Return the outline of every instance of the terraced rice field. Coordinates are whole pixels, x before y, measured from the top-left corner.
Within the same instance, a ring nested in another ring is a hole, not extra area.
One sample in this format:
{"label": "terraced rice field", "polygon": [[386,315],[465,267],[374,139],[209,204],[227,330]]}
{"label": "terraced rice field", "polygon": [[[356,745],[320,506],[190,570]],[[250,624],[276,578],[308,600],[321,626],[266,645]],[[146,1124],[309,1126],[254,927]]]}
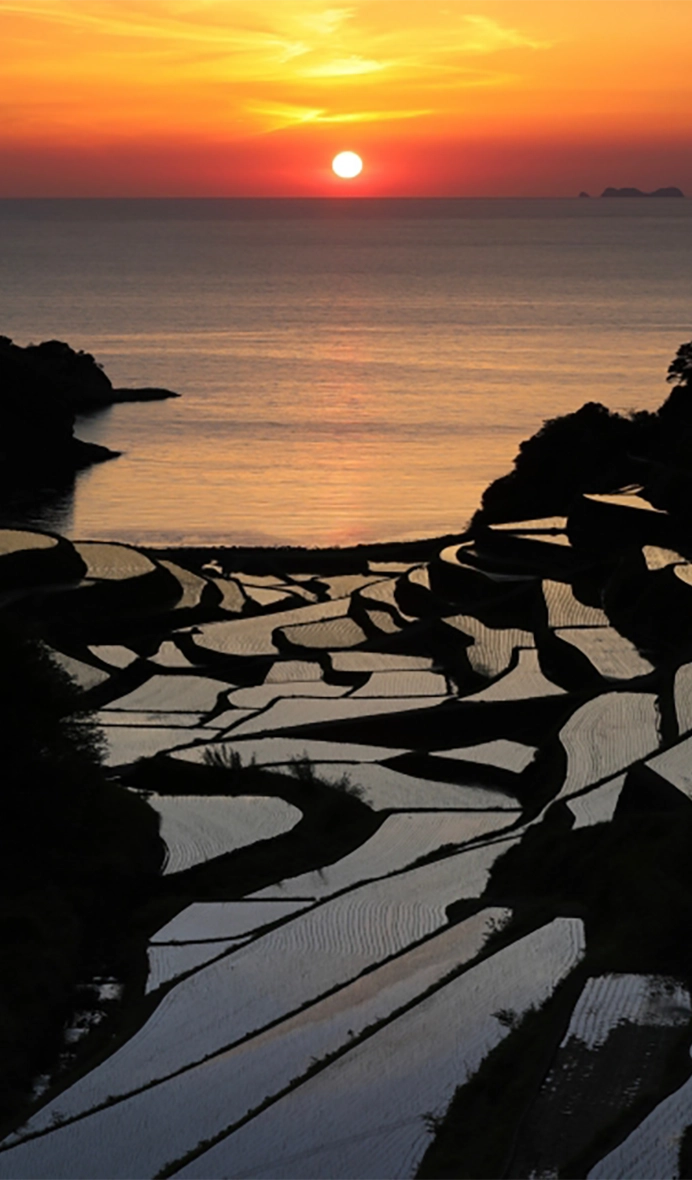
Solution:
{"label": "terraced rice field", "polygon": [[105,706],[105,710],[129,710],[151,712],[162,710],[168,712],[180,711],[185,712],[208,712],[214,708],[220,695],[225,695],[232,686],[218,680],[192,674],[173,676],[154,674],[150,679],[136,689]]}
{"label": "terraced rice field", "polygon": [[445,697],[426,696],[424,697],[378,698],[361,699],[352,697],[324,700],[293,698],[280,700],[261,713],[243,722],[234,729],[234,738],[256,733],[264,733],[289,729],[321,722],[330,722],[353,718],[366,718],[378,713],[390,713],[430,708],[445,701]]}
{"label": "terraced rice field", "polygon": [[[361,762],[369,764],[407,752],[403,749],[361,744],[323,741],[318,739],[294,738],[289,736],[236,738],[235,733],[232,740],[210,742],[208,746],[229,757],[234,753],[239,755],[243,764],[248,766],[254,758],[258,766],[272,766],[288,764],[293,760],[307,757],[316,762],[327,762],[340,763],[342,759],[354,764]],[[205,760],[205,748],[199,746],[179,751],[176,757],[184,761],[201,762]],[[209,731],[204,731],[208,739]]]}
{"label": "terraced rice field", "polygon": [[179,668],[192,669],[193,666],[188,658],[182,652],[173,640],[165,640],[160,646],[156,654],[150,657],[150,662],[156,665],[169,669]]}
{"label": "terraced rice field", "polygon": [[503,584],[516,586],[522,583],[534,581],[535,574],[518,573],[510,570],[500,571],[494,568],[487,568],[484,562],[483,556],[475,542],[468,541],[461,545],[452,545],[442,550],[439,555],[439,560],[454,568],[473,572],[476,576],[490,584]]}
{"label": "terraced rice field", "polygon": [[215,797],[150,795],[148,803],[161,817],[161,835],[168,851],[164,873],[169,874],[182,871],[192,866],[290,830],[300,820],[300,811],[280,799],[261,797]]}
{"label": "terraced rice field", "polygon": [[687,563],[676,564],[673,568],[673,573],[683,584],[690,585],[692,584],[692,564],[685,562]]}
{"label": "terraced rice field", "polygon": [[58,544],[57,538],[49,535],[32,531],[17,529],[1,529],[0,534],[0,557],[25,551],[42,550],[55,548]]}
{"label": "terraced rice field", "polygon": [[637,510],[652,514],[665,515],[664,510],[656,508],[636,491],[627,491],[615,493],[584,493],[585,498],[598,504],[609,505]]}
{"label": "terraced rice field", "polygon": [[[368,635],[373,635],[377,638],[382,638],[391,635],[398,635],[402,629],[398,621],[389,612],[375,608],[366,608],[365,612],[367,619],[366,629],[363,633],[363,639],[366,639]],[[354,642],[348,646],[357,646]]]}
{"label": "terraced rice field", "polygon": [[609,620],[604,611],[599,608],[583,604],[576,597],[570,584],[547,579],[542,582],[542,591],[548,614],[548,625],[552,628],[565,628],[609,626]]}
{"label": "terraced rice field", "polygon": [[674,698],[679,730],[682,735],[692,730],[692,664],[685,664],[676,670],[674,681]]}
{"label": "terraced rice field", "polygon": [[431,589],[429,568],[426,566],[420,566],[408,571],[406,575],[408,582],[414,585],[419,586],[426,590],[430,591]]}
{"label": "terraced rice field", "polygon": [[334,864],[306,874],[281,881],[252,896],[259,898],[279,898],[284,895],[309,896],[321,899],[358,885],[362,881],[375,880],[402,869],[446,845],[462,845],[477,841],[508,827],[514,817],[498,812],[476,812],[472,813],[436,811],[432,813],[398,813],[387,817],[373,836],[355,851]]}
{"label": "terraced rice field", "polygon": [[503,926],[511,914],[504,908],[490,908],[431,938],[243,1044],[137,1094],[67,1126],[31,1140],[0,1158],[0,1175],[9,1175],[8,1167],[55,1177],[130,1177],[134,1175],[156,1175],[166,1164],[195,1148],[200,1141],[222,1133],[250,1111],[303,1076],[314,1061],[345,1048],[374,1023],[385,1020],[439,984],[448,974],[474,960],[490,934]]}
{"label": "terraced rice field", "polygon": [[147,950],[149,970],[146,986],[146,994],[156,990],[162,985],[210,962],[246,940],[219,940],[211,942],[195,942],[172,945],[162,945],[152,944]]}
{"label": "terraced rice field", "polygon": [[561,532],[566,530],[568,521],[566,516],[550,516],[523,521],[505,522],[496,523],[491,526],[493,530],[524,533],[551,529]]}
{"label": "terraced rice field", "polygon": [[105,738],[106,748],[104,762],[107,767],[118,767],[131,764],[141,758],[148,758],[162,752],[167,752],[189,744],[194,741],[207,741],[211,735],[210,730],[201,728],[154,726],[108,725],[101,724],[101,730]]}
{"label": "terraced rice field", "polygon": [[205,651],[238,656],[276,655],[278,650],[273,640],[275,630],[297,624],[302,625],[346,616],[349,600],[341,599],[334,602],[320,603],[313,606],[305,605],[286,612],[277,612],[250,618],[203,624],[194,638],[195,646],[200,648],[201,659]]}
{"label": "terraced rice field", "polygon": [[582,1042],[587,1048],[594,1050],[605,1044],[612,1031],[623,1022],[650,1027],[675,1027],[687,1025],[692,1011],[689,992],[680,984],[665,977],[623,974],[595,977],[588,981],[574,1010],[563,1044],[567,1044],[572,1036]]}
{"label": "terraced rice field", "polygon": [[491,702],[496,701],[517,700],[563,694],[565,690],[546,677],[541,670],[537,650],[523,648],[518,651],[518,662],[497,681],[485,688],[464,698],[466,700]]}
{"label": "terraced rice field", "polygon": [[618,776],[583,794],[570,798],[567,805],[575,818],[574,829],[612,820],[626,778],[624,774]]}
{"label": "terraced rice field", "polygon": [[[691,1008],[689,992],[680,983],[665,977],[622,974],[601,976],[587,980],[551,1069],[525,1123],[512,1169],[518,1175],[539,1175],[550,1169],[554,1174],[578,1158],[593,1137],[611,1128],[618,1117],[665,1074],[667,1056],[690,1020]],[[633,1142],[623,1154],[619,1148],[588,1174],[605,1178],[665,1175],[672,1177],[676,1172],[618,1170],[617,1162],[642,1147],[640,1135],[638,1148]],[[665,1151],[659,1153],[658,1164],[671,1158]]]}
{"label": "terraced rice field", "polygon": [[386,673],[394,671],[414,672],[419,671],[433,671],[433,659],[427,656],[417,656],[405,654],[374,651],[344,651],[330,653],[331,665],[335,672],[358,673]]}
{"label": "terraced rice field", "polygon": [[97,542],[75,542],[73,547],[86,565],[86,579],[114,581],[139,577],[154,572],[156,568],[152,561],[137,550],[120,544]]}
{"label": "terraced rice field", "polygon": [[384,574],[374,572],[368,575],[359,574],[351,575],[321,576],[319,580],[320,585],[326,587],[329,598],[333,600],[345,598],[383,578]]}
{"label": "terraced rice field", "polygon": [[686,559],[675,551],[657,546],[646,545],[642,547],[642,551],[646,566],[649,571],[653,571],[665,568],[672,565],[682,564],[686,564]]}
{"label": "terraced rice field", "polygon": [[648,760],[647,765],[658,774],[692,800],[692,735],[654,757]]}
{"label": "terraced rice field", "polygon": [[372,604],[376,606],[380,604],[397,619],[410,621],[411,617],[404,613],[398,603],[397,596],[398,579],[387,579],[389,580],[375,582],[362,589],[357,595],[363,603]]}
{"label": "terraced rice field", "polygon": [[478,786],[466,786],[410,776],[375,762],[362,763],[350,762],[325,762],[315,764],[315,771],[324,781],[338,782],[345,776],[357,790],[360,798],[376,811],[383,810],[411,811],[416,809],[519,810],[517,801],[505,794]]}
{"label": "terraced rice field", "polygon": [[136,661],[138,657],[136,653],[123,645],[107,644],[91,645],[89,649],[98,659],[115,668],[121,669],[127,667],[131,664]]}
{"label": "terraced rice field", "polygon": [[297,660],[289,659],[284,661],[277,660],[272,665],[264,681],[265,685],[276,684],[297,684],[322,682],[323,673],[321,666],[318,662],[309,660]]}
{"label": "terraced rice field", "polygon": [[660,741],[659,714],[656,696],[647,693],[614,692],[603,694],[589,701],[573,714],[560,732],[560,740],[567,754],[567,772],[559,797],[564,798],[591,784],[613,776],[657,749]]}
{"label": "terraced rice field", "polygon": [[274,607],[282,605],[288,610],[296,604],[296,597],[286,588],[275,588],[254,586],[244,582],[243,589],[245,596],[252,602],[261,607]]}
{"label": "terraced rice field", "polygon": [[532,761],[537,751],[536,747],[529,746],[522,743],[506,739],[500,738],[476,745],[460,747],[454,749],[444,750],[444,757],[459,760],[475,762],[487,765],[495,766],[518,773],[522,772]]}
{"label": "terraced rice field", "polygon": [[587,1173],[588,1180],[628,1180],[632,1177],[646,1177],[650,1180],[676,1180],[683,1175],[680,1159],[680,1150],[683,1137],[692,1124],[692,1077],[686,1083],[659,1103],[625,1139]]}
{"label": "terraced rice field", "polygon": [[561,919],[504,950],[439,989],[406,1013],[406,1018],[393,1021],[195,1160],[174,1174],[183,1177],[207,1177],[211,1175],[277,1177],[374,1177],[413,1175],[433,1132],[424,1115],[444,1112],[458,1083],[473,1074],[492,1047],[508,1034],[495,1013],[509,1008],[518,1013],[544,1000],[583,954],[583,934],[579,920]]}
{"label": "terraced rice field", "polygon": [[515,649],[534,647],[534,637],[532,633],[518,628],[489,628],[471,615],[458,615],[445,617],[446,625],[472,639],[473,643],[465,650],[473,670],[489,678],[493,678],[508,670]]}
{"label": "terraced rice field", "polygon": [[367,683],[351,693],[355,699],[363,697],[384,698],[435,696],[439,698],[448,694],[448,683],[445,677],[439,673],[430,671],[400,669],[388,671],[374,671],[370,673]]}
{"label": "terraced rice field", "polygon": [[291,680],[278,683],[274,681],[255,686],[236,689],[229,694],[228,700],[233,707],[256,710],[264,710],[282,697],[294,697],[311,699],[324,698],[336,698],[344,696],[349,690],[349,686],[329,684],[322,681],[300,681]]}
{"label": "terraced rice field", "polygon": [[267,926],[272,925],[305,909],[307,902],[298,900],[242,900],[226,902],[210,902],[194,903],[186,907],[152,937],[152,944],[232,939],[257,933]]}
{"label": "terraced rice field", "polygon": [[81,690],[86,691],[109,680],[111,674],[101,669],[52,649],[46,648],[52,661],[60,668],[69,675],[75,686]]}
{"label": "terraced rice field", "polygon": [[230,578],[211,577],[210,580],[215,587],[219,590],[222,596],[221,601],[221,608],[231,613],[241,614],[247,600],[246,596],[241,588],[240,584],[234,579]]}
{"label": "terraced rice field", "polygon": [[533,533],[517,532],[515,538],[543,544],[547,547],[554,547],[571,548],[571,542],[568,536],[563,533],[542,534],[538,532]]}
{"label": "terraced rice field", "polygon": [[634,645],[611,627],[599,627],[561,628],[556,630],[556,636],[575,647],[586,656],[596,671],[607,680],[630,679],[648,674],[653,671],[653,665],[639,653]]}
{"label": "terraced rice field", "polygon": [[[212,754],[217,769],[255,766],[290,776],[279,792],[300,800],[306,822],[292,835],[303,812],[273,795],[150,795],[169,854],[154,913],[178,913],[139,946],[141,975],[147,950],[149,976],[127,989],[129,1039],[48,1093],[19,1134],[0,1144],[0,1177],[154,1177],[164,1169],[188,1177],[413,1177],[454,1094],[530,1011],[541,1005],[584,958],[584,928],[572,909],[526,935],[526,906],[513,917],[510,898],[487,889],[491,870],[546,815],[544,769],[586,846],[592,826],[618,822],[628,769],[641,762],[692,799],[692,663],[673,670],[671,656],[659,667],[616,630],[601,607],[591,555],[579,578],[558,580],[580,555],[565,553],[565,518],[494,525],[492,535],[454,546],[431,562],[364,561],[295,573],[249,573],[232,568],[230,550],[192,570],[126,546],[97,542],[78,545],[92,581],[147,579],[146,626],[128,630],[113,605],[110,625],[66,646],[56,658],[98,702],[110,767],[131,787],[135,760],[173,751],[156,766],[205,789]],[[557,1176],[641,1098],[644,1077],[656,1095],[665,1082],[666,1056],[692,1023],[691,998],[679,981],[624,973],[589,979],[566,1027],[565,1011],[548,1075],[532,1080],[534,1104],[513,1123],[513,1175]],[[591,1172],[595,1176],[676,1176],[682,1132],[692,1121],[689,1084],[658,1101]],[[574,647],[600,674],[575,690],[549,679],[554,636]],[[678,553],[642,543],[637,577],[650,581],[687,567]],[[223,878],[225,852],[257,846],[261,863],[252,883]],[[310,810],[311,789],[328,810],[337,799],[353,828],[320,828]],[[634,505],[643,520],[652,509],[630,493],[593,499],[594,506]],[[34,542],[0,532],[0,558]],[[247,790],[276,789],[276,780],[258,773]],[[527,556],[518,573],[507,556],[525,543]],[[313,821],[315,856],[300,851]],[[182,595],[172,604],[171,578],[177,579]],[[307,757],[314,778],[299,775]]]}
{"label": "terraced rice field", "polygon": [[[474,849],[354,890],[297,914],[293,919],[192,974],[167,993],[144,1027],[102,1064],[42,1109],[26,1126],[32,1132],[49,1126],[57,1109],[65,1117],[73,1117],[116,1096],[123,1095],[187,1067],[296,1012],[299,1008],[356,979],[362,972],[407,949],[447,925],[446,907],[460,898],[481,896],[492,862],[509,846],[504,842]],[[281,978],[281,988],[266,988],[266,978]],[[228,1005],[229,987],[235,1002]]]}
{"label": "terraced rice field", "polygon": [[180,584],[182,592],[181,596],[176,605],[176,609],[191,609],[200,605],[202,595],[209,584],[206,579],[197,575],[172,562],[160,559],[159,564],[170,572]]}
{"label": "terraced rice field", "polygon": [[[120,726],[130,727],[137,726],[148,726],[178,728],[184,730],[191,727],[201,726],[204,714],[197,712],[172,711],[140,712],[132,710],[119,711],[114,709],[96,713],[96,718],[99,723],[107,727]],[[206,728],[224,729],[228,723],[220,724],[220,717],[212,721],[204,723]]]}

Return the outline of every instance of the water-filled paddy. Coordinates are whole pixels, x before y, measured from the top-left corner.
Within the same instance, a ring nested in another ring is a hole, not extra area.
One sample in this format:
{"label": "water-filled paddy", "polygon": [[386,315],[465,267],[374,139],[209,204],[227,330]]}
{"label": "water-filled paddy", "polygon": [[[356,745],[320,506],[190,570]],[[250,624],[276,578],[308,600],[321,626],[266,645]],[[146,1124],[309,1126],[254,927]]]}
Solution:
{"label": "water-filled paddy", "polygon": [[[457,1086],[471,1083],[490,1052],[518,1037],[521,1019],[577,967],[584,953],[583,927],[573,913],[558,913],[532,932],[513,926],[509,892],[492,893],[527,842],[543,839],[553,799],[564,800],[557,837],[587,839],[618,821],[621,800],[631,808],[629,772],[643,764],[687,795],[685,732],[692,728],[688,665],[660,670],[567,580],[484,571],[482,547],[474,554],[471,606],[446,582],[439,563],[376,562],[373,573],[247,573],[216,562],[188,571],[175,559],[160,565],[181,586],[177,607],[171,609],[169,583],[150,589],[147,611],[160,621],[145,638],[120,625],[55,650],[87,701],[95,700],[107,743],[106,763],[159,814],[167,856],[160,900],[162,919],[140,945],[137,993],[128,994],[128,1038],[32,1114],[24,1133],[34,1137],[0,1154],[0,1175],[153,1176],[183,1156],[179,1175],[311,1174],[328,1176],[413,1175]],[[635,1023],[643,1002],[612,983],[589,1000],[602,1039],[582,1029],[586,999],[574,1008],[570,1036],[593,1055]],[[553,658],[560,643],[594,671],[588,680]],[[91,555],[104,568],[136,568],[106,545]],[[690,1012],[682,1003],[680,1023],[660,1025],[646,1009],[641,1028],[684,1030]],[[666,574],[665,555],[650,557],[653,575]],[[609,675],[635,681],[625,691],[606,682]],[[634,1068],[645,1050],[634,1047],[627,1058]],[[533,863],[519,890],[532,888]],[[561,900],[552,892],[538,913]]]}

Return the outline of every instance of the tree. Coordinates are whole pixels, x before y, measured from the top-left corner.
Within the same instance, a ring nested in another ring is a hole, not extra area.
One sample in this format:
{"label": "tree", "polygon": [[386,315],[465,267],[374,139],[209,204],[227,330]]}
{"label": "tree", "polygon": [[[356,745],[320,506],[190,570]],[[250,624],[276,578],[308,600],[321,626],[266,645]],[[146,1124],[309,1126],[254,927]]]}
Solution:
{"label": "tree", "polygon": [[679,386],[692,386],[692,341],[679,346],[675,358],[668,367],[666,380],[669,382],[674,382]]}

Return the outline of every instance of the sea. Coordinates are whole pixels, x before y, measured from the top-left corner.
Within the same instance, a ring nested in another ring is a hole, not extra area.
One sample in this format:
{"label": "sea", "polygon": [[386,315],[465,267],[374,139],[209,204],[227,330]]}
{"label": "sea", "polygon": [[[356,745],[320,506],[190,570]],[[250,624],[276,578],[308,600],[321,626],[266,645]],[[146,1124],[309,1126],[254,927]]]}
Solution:
{"label": "sea", "polygon": [[0,332],[21,344],[56,338],[95,355],[116,386],[163,386],[181,394],[177,400],[119,405],[77,420],[77,435],[123,453],[78,475],[73,487],[2,511],[0,522],[48,528],[68,536],[150,544],[339,545],[435,536],[463,531],[490,481],[510,470],[519,445],[547,420],[595,399],[618,411],[655,408],[667,397],[666,370],[679,345],[692,337],[692,199],[587,199],[261,199],[0,200]]}

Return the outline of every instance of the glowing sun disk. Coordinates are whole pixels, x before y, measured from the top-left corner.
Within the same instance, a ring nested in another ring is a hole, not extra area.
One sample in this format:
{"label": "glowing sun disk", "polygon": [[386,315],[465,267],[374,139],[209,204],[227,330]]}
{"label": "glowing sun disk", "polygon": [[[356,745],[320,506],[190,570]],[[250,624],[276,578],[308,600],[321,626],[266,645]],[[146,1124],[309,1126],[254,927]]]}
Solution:
{"label": "glowing sun disk", "polygon": [[336,155],[332,162],[332,168],[335,174],[341,178],[346,179],[351,179],[359,175],[363,167],[362,159],[354,152],[350,151],[343,151]]}

